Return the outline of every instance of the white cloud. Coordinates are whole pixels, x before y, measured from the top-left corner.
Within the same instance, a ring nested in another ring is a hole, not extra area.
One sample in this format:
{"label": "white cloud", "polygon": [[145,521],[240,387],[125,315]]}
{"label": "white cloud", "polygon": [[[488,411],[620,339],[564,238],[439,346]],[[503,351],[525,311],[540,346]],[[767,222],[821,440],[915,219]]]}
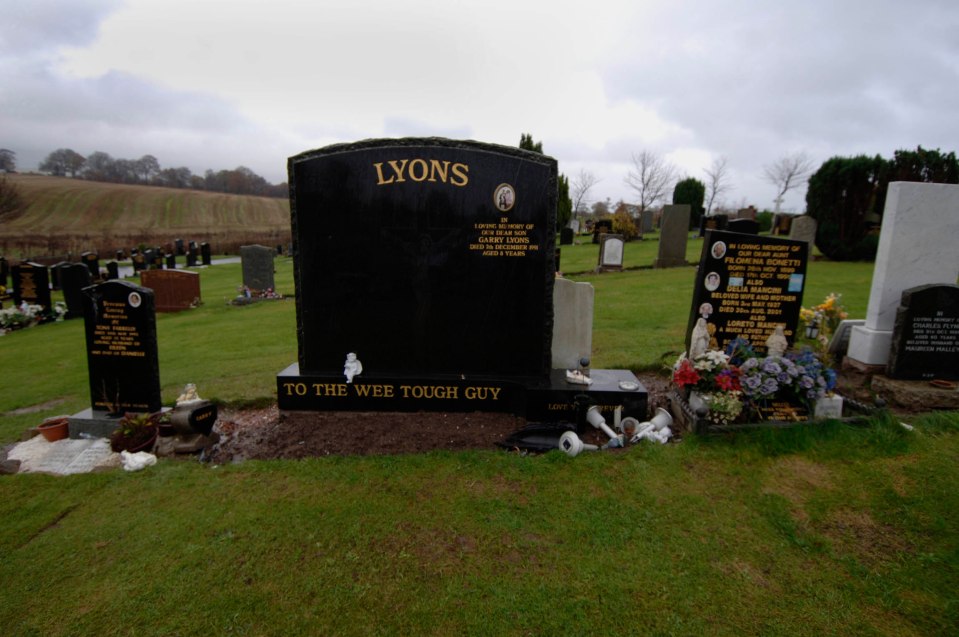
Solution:
{"label": "white cloud", "polygon": [[[380,136],[437,135],[516,145],[521,133],[530,132],[571,176],[584,167],[602,178],[595,197],[631,198],[623,181],[633,152],[655,149],[697,179],[715,155],[728,155],[733,191],[729,199],[771,207],[774,188],[762,181],[762,167],[791,152],[805,150],[818,163],[833,155],[884,154],[918,145],[955,150],[959,128],[954,114],[959,106],[959,8],[951,2],[825,1],[784,4],[749,0],[733,3],[600,0],[591,4],[518,0],[301,1],[206,0],[46,2],[16,2],[0,24],[0,144],[16,150],[22,167],[60,146],[132,157],[152,152],[165,166],[186,165],[195,171],[247,165],[272,181],[285,180],[286,157],[325,144]],[[803,209],[803,192],[787,195],[786,208]]]}

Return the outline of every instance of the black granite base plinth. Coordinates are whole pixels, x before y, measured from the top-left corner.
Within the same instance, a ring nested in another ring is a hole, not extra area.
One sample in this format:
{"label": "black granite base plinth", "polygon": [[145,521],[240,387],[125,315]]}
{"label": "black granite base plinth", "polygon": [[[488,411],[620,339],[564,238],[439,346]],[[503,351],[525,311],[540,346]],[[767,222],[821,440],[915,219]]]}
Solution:
{"label": "black granite base plinth", "polygon": [[541,380],[437,375],[428,377],[391,377],[357,376],[348,384],[343,375],[323,374],[300,374],[298,364],[294,364],[277,375],[278,407],[286,411],[463,412],[483,411],[518,414],[532,421],[549,422],[576,422],[582,405],[596,404],[609,420],[616,407],[623,406],[623,415],[645,420],[648,394],[645,388],[629,370],[592,370],[591,377],[593,382],[590,386],[566,383],[565,370],[553,370],[549,379]]}

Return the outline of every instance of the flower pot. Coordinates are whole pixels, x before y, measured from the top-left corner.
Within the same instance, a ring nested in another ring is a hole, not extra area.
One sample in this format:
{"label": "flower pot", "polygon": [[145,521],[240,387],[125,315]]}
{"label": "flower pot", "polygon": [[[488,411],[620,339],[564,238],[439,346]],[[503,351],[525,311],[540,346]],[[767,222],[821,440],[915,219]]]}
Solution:
{"label": "flower pot", "polygon": [[67,417],[63,416],[46,420],[37,427],[38,430],[48,442],[53,442],[67,438],[69,434],[68,421]]}

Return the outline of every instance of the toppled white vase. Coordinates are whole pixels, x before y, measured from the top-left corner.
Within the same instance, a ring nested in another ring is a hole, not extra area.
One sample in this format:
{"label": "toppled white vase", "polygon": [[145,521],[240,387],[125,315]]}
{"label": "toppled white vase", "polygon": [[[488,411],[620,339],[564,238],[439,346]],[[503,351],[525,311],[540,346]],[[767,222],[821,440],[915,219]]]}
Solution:
{"label": "toppled white vase", "polygon": [[157,464],[157,457],[153,454],[146,452],[131,453],[127,451],[120,451],[122,467],[127,471],[132,472],[141,470],[149,466]]}
{"label": "toppled white vase", "polygon": [[600,429],[611,439],[617,438],[617,434],[607,425],[605,419],[602,415],[598,406],[594,405],[587,410],[586,417],[587,422],[595,428]]}

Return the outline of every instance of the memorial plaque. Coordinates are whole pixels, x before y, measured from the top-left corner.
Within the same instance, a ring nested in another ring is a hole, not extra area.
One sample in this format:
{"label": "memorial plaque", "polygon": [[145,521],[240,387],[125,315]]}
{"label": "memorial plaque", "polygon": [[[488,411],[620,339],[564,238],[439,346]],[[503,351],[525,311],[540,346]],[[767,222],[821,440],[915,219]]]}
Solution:
{"label": "memorial plaque", "polygon": [[241,246],[240,250],[242,269],[243,285],[255,293],[275,288],[274,275],[274,251],[267,247],[259,245],[250,245],[248,246]]}
{"label": "memorial plaque", "polygon": [[14,303],[19,306],[24,300],[29,304],[39,305],[47,309],[52,308],[48,269],[45,266],[31,262],[23,262],[12,267],[11,271]]}
{"label": "memorial plaque", "polygon": [[93,279],[86,264],[76,263],[59,268],[60,281],[64,299],[67,306],[67,311],[64,318],[69,319],[83,317],[83,289],[91,285]]}
{"label": "memorial plaque", "polygon": [[553,158],[503,146],[435,139],[374,140],[329,147],[290,158],[290,167],[300,372],[342,373],[346,353],[357,352],[366,374],[487,374],[546,377],[550,369],[551,316],[557,167]]}
{"label": "memorial plaque", "polygon": [[888,370],[889,376],[894,378],[931,380],[936,379],[959,380],[959,285],[940,284],[919,286],[903,291],[901,304],[897,311]]}
{"label": "memorial plaque", "polygon": [[153,291],[156,312],[175,312],[196,307],[201,302],[200,281],[200,273],[174,270],[151,270],[141,273],[141,285]]}
{"label": "memorial plaque", "polygon": [[99,257],[98,253],[88,251],[81,254],[81,261],[89,270],[92,280],[97,280],[100,278],[99,263]]}
{"label": "memorial plaque", "polygon": [[625,240],[623,235],[615,234],[605,234],[600,236],[600,243],[599,266],[600,271],[620,271],[623,267],[624,250]]}
{"label": "memorial plaque", "polygon": [[808,252],[808,244],[775,237],[752,236],[729,232],[709,231],[706,236],[694,287],[693,300],[686,337],[687,351],[694,325],[699,318],[705,318],[716,348],[724,349],[729,342],[738,337],[746,338],[757,352],[765,352],[765,342],[777,325],[783,325],[786,338],[790,345],[794,340],[802,301]]}
{"label": "memorial plaque", "polygon": [[99,413],[148,412],[160,411],[161,399],[153,291],[125,281],[110,281],[83,289],[87,353],[92,409]]}
{"label": "memorial plaque", "polygon": [[205,242],[200,244],[200,252],[203,265],[208,266],[212,264],[212,253],[210,245]]}

